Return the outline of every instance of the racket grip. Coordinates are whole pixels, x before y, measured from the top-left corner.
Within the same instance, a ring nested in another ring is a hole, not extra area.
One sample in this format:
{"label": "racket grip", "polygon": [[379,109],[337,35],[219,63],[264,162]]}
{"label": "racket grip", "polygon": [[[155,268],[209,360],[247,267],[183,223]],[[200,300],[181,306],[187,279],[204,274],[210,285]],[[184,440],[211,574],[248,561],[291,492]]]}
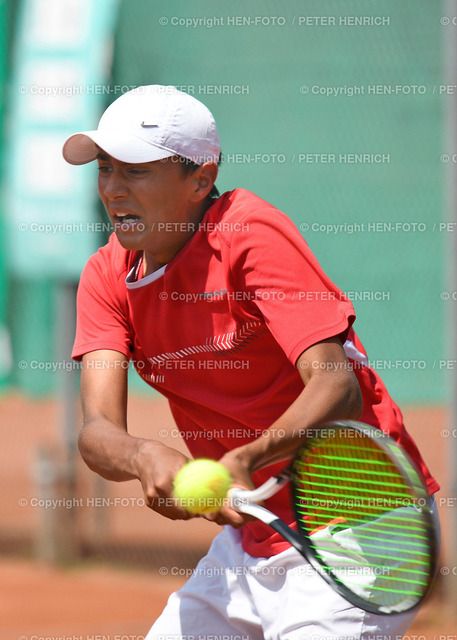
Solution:
{"label": "racket grip", "polygon": [[256,489],[249,491],[235,487],[229,490],[227,497],[231,500],[238,499],[246,503],[255,503],[266,499],[277,493],[288,480],[288,478],[284,476],[279,477],[271,477],[262,485]]}

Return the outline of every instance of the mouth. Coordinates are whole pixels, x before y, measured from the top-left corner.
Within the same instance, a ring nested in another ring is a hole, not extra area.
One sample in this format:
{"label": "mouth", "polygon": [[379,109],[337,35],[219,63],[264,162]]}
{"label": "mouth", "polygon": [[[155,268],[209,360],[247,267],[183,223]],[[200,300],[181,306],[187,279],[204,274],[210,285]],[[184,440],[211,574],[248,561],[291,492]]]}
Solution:
{"label": "mouth", "polygon": [[113,224],[115,230],[127,231],[134,228],[138,229],[140,225],[144,228],[144,223],[141,222],[141,218],[134,214],[127,212],[116,212],[118,213],[112,214]]}

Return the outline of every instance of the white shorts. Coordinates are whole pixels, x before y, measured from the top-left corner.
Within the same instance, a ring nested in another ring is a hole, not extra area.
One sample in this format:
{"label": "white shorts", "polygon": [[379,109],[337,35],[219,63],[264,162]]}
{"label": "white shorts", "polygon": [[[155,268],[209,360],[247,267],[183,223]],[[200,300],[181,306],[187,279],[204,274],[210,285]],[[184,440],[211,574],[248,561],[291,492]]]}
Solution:
{"label": "white shorts", "polygon": [[340,596],[321,578],[295,549],[291,548],[271,558],[254,558],[242,550],[240,539],[240,532],[227,525],[214,540],[209,552],[199,563],[190,579],[182,589],[171,595],[166,607],[144,640],[372,640],[378,638],[385,640],[400,640],[417,611],[387,616],[381,616],[366,612],[353,606]]}

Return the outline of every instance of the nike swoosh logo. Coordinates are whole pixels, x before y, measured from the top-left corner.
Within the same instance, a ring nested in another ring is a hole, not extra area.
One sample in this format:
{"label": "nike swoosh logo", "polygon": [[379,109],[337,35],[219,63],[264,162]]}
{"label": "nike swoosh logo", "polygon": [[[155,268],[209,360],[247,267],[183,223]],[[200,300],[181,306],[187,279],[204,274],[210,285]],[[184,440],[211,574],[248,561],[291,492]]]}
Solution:
{"label": "nike swoosh logo", "polygon": [[144,120],[141,124],[142,127],[158,127],[158,125],[156,124],[150,124],[144,122]]}

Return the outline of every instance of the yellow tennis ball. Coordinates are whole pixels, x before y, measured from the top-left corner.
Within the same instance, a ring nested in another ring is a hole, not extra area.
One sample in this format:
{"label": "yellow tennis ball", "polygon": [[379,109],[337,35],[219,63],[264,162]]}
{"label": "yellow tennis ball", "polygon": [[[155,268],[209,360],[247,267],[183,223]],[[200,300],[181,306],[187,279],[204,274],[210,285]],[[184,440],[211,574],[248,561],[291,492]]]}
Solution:
{"label": "yellow tennis ball", "polygon": [[173,487],[175,496],[183,508],[192,513],[207,513],[219,511],[222,507],[228,491],[232,483],[231,475],[225,466],[213,460],[207,459],[196,459],[185,464],[176,474]]}

